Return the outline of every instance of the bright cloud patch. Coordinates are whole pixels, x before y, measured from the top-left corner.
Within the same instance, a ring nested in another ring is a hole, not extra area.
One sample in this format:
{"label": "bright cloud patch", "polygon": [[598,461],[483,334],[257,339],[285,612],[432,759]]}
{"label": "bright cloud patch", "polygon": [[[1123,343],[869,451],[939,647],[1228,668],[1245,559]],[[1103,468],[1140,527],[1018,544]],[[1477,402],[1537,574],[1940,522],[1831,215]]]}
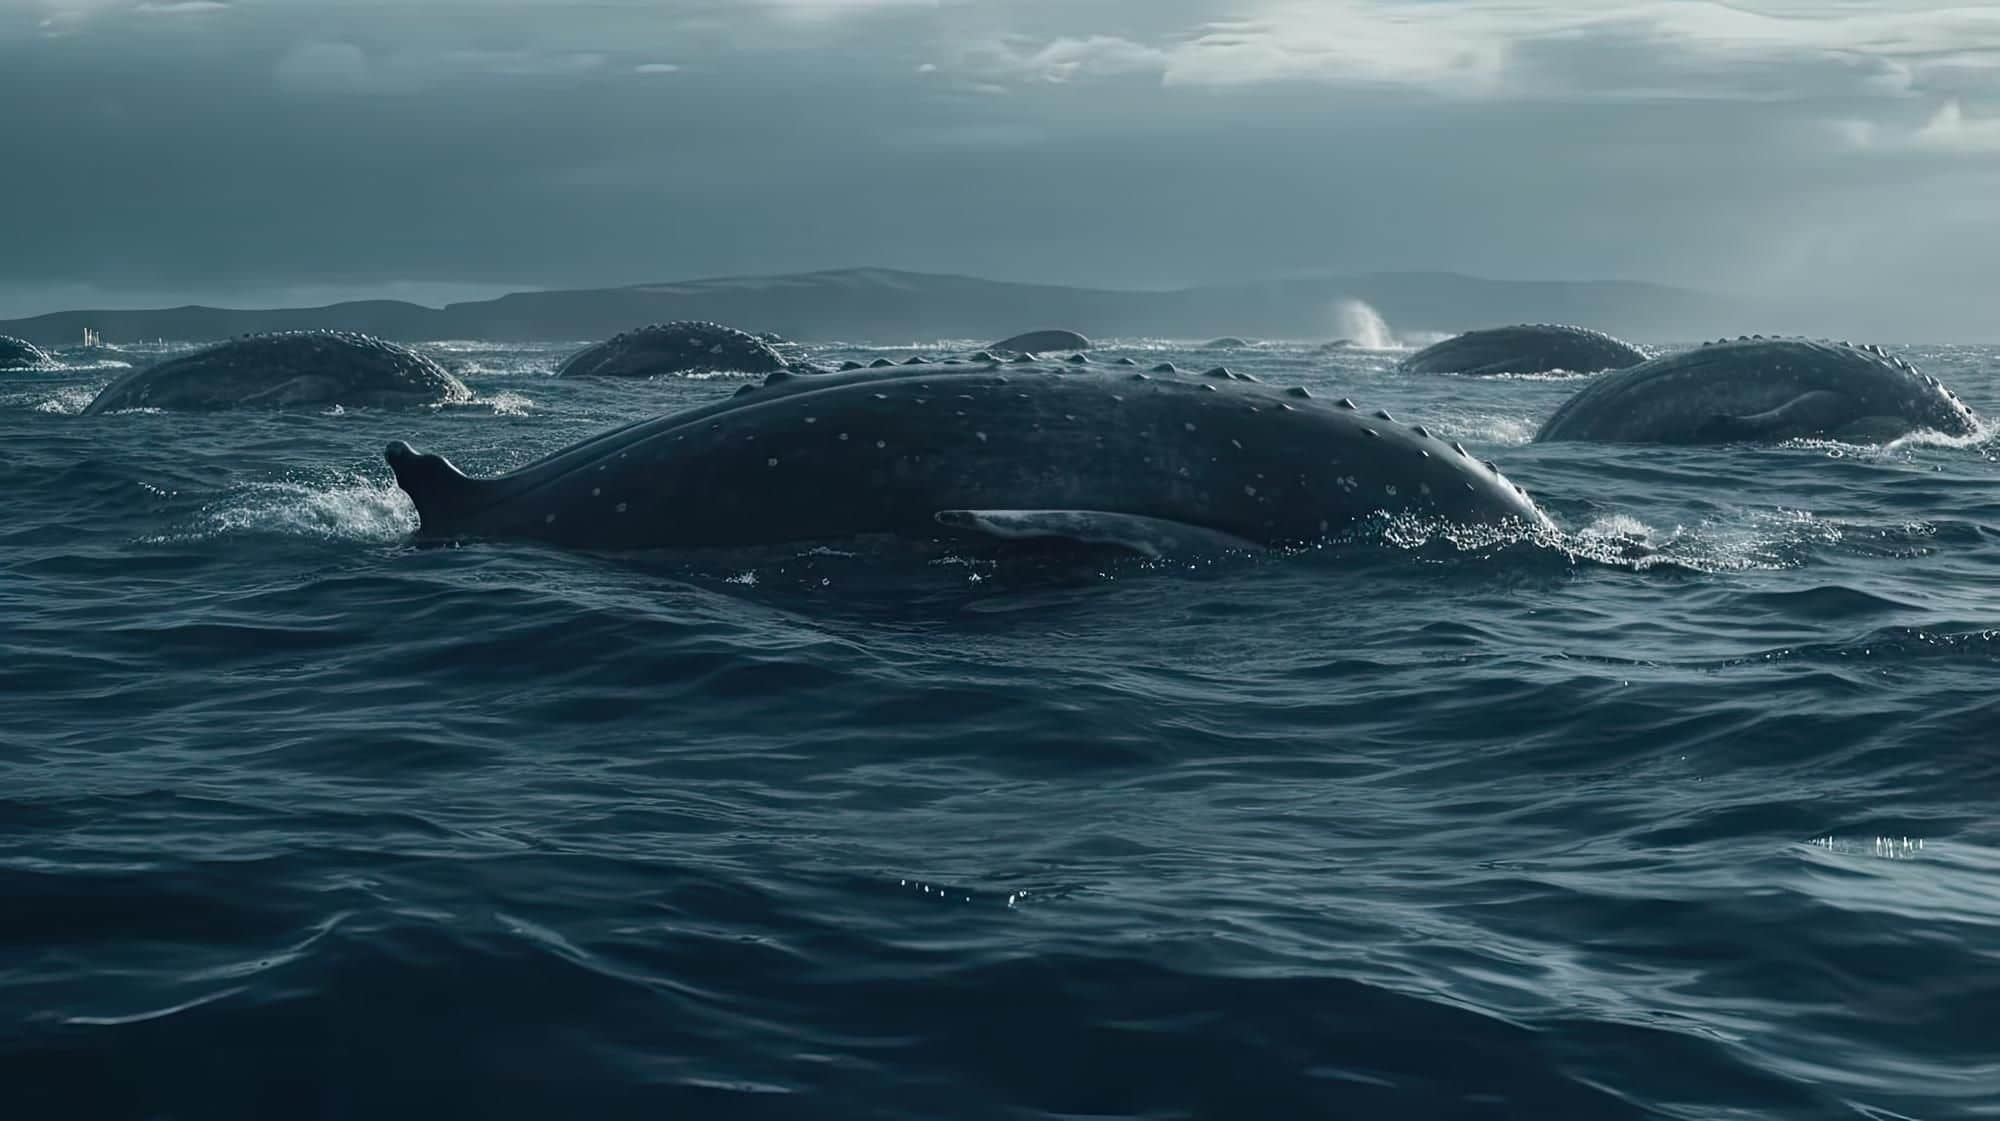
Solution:
{"label": "bright cloud patch", "polygon": [[1166,69],[1168,58],[1163,52],[1115,36],[1091,36],[1083,38],[1059,38],[1041,45],[1017,37],[973,46],[965,55],[964,67],[975,75],[994,81],[1015,80],[1061,84],[1081,79],[1113,77],[1136,74],[1157,75]]}
{"label": "bright cloud patch", "polygon": [[1017,36],[985,42],[966,53],[965,64],[986,81],[1069,81],[1134,74],[1184,86],[1237,86],[1297,81],[1350,87],[1393,86],[1453,97],[1802,100],[1822,96],[1890,96],[1991,79],[2000,53],[2000,7],[1887,4],[1724,3],[1678,0],[1628,6],[1562,0],[1255,0],[1220,18],[1159,38],[1110,33],[1037,40]]}

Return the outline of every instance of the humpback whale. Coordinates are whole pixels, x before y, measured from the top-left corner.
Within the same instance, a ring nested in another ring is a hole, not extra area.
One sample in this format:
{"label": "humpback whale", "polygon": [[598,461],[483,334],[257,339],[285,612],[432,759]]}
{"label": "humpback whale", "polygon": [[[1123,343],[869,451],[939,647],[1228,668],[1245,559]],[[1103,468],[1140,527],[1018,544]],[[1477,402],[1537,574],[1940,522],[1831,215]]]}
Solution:
{"label": "humpback whale", "polygon": [[1282,545],[1320,540],[1378,512],[1414,514],[1458,522],[1549,524],[1523,490],[1460,447],[1382,413],[1229,375],[1159,376],[1115,367],[962,365],[876,368],[821,374],[774,373],[764,384],[708,405],[615,428],[498,478],[468,478],[444,458],[392,442],[384,455],[419,514],[419,539],[520,538],[598,549],[764,545],[882,533],[928,538],[969,534],[992,541],[1039,537],[1124,545],[1142,552],[1203,544]]}
{"label": "humpback whale", "polygon": [[48,353],[28,341],[11,336],[0,335],[0,370],[42,369],[54,366],[55,362]]}
{"label": "humpback whale", "polygon": [[1232,336],[1226,336],[1219,338],[1213,339],[1203,344],[1202,349],[1236,349],[1248,347],[1252,344],[1243,338]]}
{"label": "humpback whale", "polygon": [[713,322],[681,321],[636,328],[572,354],[557,370],[557,376],[600,376],[645,377],[667,374],[719,372],[767,373],[788,367],[788,362],[769,341],[737,329]]}
{"label": "humpback whale", "polygon": [[1400,366],[1405,372],[1483,375],[1561,371],[1588,373],[1633,366],[1648,358],[1642,350],[1606,334],[1573,325],[1520,325],[1472,331],[1438,342],[1406,358]]}
{"label": "humpback whale", "polygon": [[990,351],[1002,351],[1022,354],[1049,351],[1076,351],[1092,349],[1093,344],[1088,338],[1075,332],[1064,330],[1040,330],[1019,334],[993,344],[986,349]]}
{"label": "humpback whale", "polygon": [[1719,341],[1652,360],[1597,380],[1570,398],[1542,426],[1534,440],[1696,444],[1780,441],[1793,438],[1824,437],[1870,442],[1893,439],[1924,428],[1959,437],[1977,431],[1977,416],[1951,389],[1877,347],[1759,336]]}
{"label": "humpback whale", "polygon": [[108,384],[84,410],[86,415],[138,408],[181,410],[272,409],[313,406],[393,407],[430,405],[471,400],[467,387],[433,360],[401,346],[365,335],[333,331],[301,331],[247,336],[129,372]]}

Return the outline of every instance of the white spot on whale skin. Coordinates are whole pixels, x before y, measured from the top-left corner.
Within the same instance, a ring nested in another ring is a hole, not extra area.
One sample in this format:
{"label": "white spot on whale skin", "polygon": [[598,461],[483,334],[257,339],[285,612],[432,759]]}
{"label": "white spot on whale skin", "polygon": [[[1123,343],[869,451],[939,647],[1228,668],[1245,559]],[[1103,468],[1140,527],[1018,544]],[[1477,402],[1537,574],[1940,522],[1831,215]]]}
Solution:
{"label": "white spot on whale skin", "polygon": [[804,423],[809,424],[816,424],[817,418],[812,416],[804,417]]}
{"label": "white spot on whale skin", "polygon": [[886,441],[877,439],[875,446],[879,449],[886,448]]}
{"label": "white spot on whale skin", "polygon": [[1251,497],[1255,497],[1257,492],[1256,487],[1253,485],[1246,484],[1243,488],[1245,495]]}
{"label": "white spot on whale skin", "polygon": [[983,432],[976,432],[975,435],[978,440],[983,443],[988,442],[988,435]]}
{"label": "white spot on whale skin", "polygon": [[1196,432],[1196,425],[1190,422],[1184,424],[1184,429],[1188,432]]}
{"label": "white spot on whale skin", "polygon": [[602,492],[601,488],[594,487],[591,492],[593,497],[597,497],[601,496]]}
{"label": "white spot on whale skin", "polygon": [[620,514],[627,512],[628,504],[624,502],[619,502],[614,509]]}
{"label": "white spot on whale skin", "polygon": [[1392,485],[1385,485],[1385,492],[1387,495],[1392,497],[1397,496],[1398,491],[1396,487]]}
{"label": "white spot on whale skin", "polygon": [[846,441],[850,438],[848,433],[843,432],[838,434],[838,439],[841,441]]}
{"label": "white spot on whale skin", "polygon": [[767,458],[767,468],[775,468],[778,463],[778,459],[775,457]]}
{"label": "white spot on whale skin", "polygon": [[556,519],[556,515],[552,513],[545,515],[545,524],[553,524]]}

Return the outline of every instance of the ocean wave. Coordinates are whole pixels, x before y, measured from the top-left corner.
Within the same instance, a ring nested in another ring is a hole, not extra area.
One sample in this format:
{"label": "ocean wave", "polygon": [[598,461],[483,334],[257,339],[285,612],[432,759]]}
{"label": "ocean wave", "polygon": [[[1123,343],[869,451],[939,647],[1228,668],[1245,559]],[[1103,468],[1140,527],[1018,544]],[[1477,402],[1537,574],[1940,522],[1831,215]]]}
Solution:
{"label": "ocean wave", "polygon": [[[1,1067],[9,1116],[352,1114],[902,1116],[1974,1117],[1990,1098],[2000,841],[1992,810],[2000,539],[1991,444],[1687,448],[1525,443],[1571,382],[1402,377],[1380,356],[1330,360],[1288,343],[1245,349],[1232,366],[1333,399],[1346,394],[1484,449],[1548,509],[1559,529],[1379,519],[1315,548],[1197,560],[1007,556],[874,538],[640,557],[505,541],[414,547],[414,513],[379,458],[397,437],[490,472],[639,416],[726,393],[707,382],[549,379],[549,347],[465,346],[459,356],[490,368],[473,409],[155,415],[86,424],[35,406],[85,388],[44,378],[11,385],[0,418],[0,679],[9,749],[0,753]],[[2000,348],[1939,348],[1925,363],[1973,400],[2000,402]],[[1130,339],[1131,352],[1200,368],[1183,343]]]}

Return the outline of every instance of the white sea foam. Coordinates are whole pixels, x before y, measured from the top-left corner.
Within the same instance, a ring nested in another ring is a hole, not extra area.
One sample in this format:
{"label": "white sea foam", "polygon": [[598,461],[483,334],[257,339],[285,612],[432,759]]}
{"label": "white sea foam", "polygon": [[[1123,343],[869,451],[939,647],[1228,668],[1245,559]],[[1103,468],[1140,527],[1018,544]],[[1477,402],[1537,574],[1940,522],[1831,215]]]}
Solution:
{"label": "white sea foam", "polygon": [[497,416],[526,416],[535,408],[535,402],[524,395],[510,391],[504,391],[497,394],[477,396],[471,404],[486,406]]}
{"label": "white sea foam", "polygon": [[1478,413],[1440,412],[1427,426],[1442,439],[1508,445],[1524,445],[1530,443],[1539,426],[1534,418],[1518,414]]}
{"label": "white sea foam", "polygon": [[95,397],[95,391],[85,387],[68,387],[60,390],[36,403],[33,407],[36,412],[65,415],[80,415]]}
{"label": "white sea foam", "polygon": [[387,543],[407,537],[417,526],[415,511],[405,494],[391,483],[350,475],[328,483],[279,482],[250,484],[235,489],[202,509],[187,529],[146,539],[150,543],[179,543],[243,534],[272,534],[335,540]]}
{"label": "white sea foam", "polygon": [[1580,559],[1638,569],[1667,566],[1706,572],[1790,569],[1803,563],[1803,550],[1839,543],[1844,535],[1841,527],[1808,511],[1779,508],[1744,510],[1663,531],[1633,516],[1617,513],[1601,516],[1582,528],[1564,535],[1552,545]]}

